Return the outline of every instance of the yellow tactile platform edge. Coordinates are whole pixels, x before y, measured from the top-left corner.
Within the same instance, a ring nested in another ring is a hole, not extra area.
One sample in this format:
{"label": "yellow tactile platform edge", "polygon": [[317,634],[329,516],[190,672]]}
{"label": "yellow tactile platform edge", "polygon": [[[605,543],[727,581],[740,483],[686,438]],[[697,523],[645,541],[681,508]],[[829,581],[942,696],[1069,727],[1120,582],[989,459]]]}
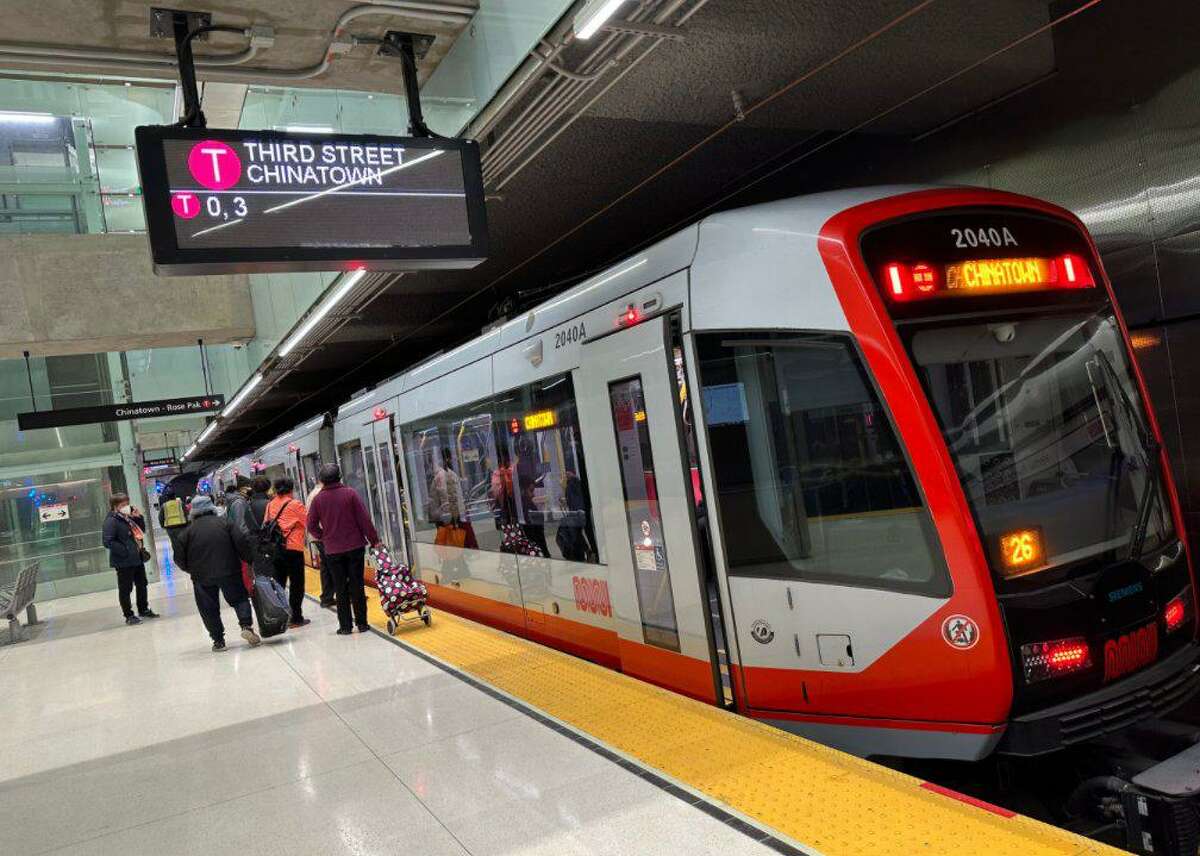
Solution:
{"label": "yellow tactile platform edge", "polygon": [[[1038,854],[1114,854],[1124,852],[1020,815],[1007,818],[921,788],[921,780],[828,748],[767,725],[679,696],[619,673],[436,609],[432,628],[417,622],[403,624],[396,638],[582,732],[609,747],[822,856],[859,856],[885,854],[980,854],[1027,856]],[[368,589],[369,619],[374,626],[384,629],[387,622],[373,590]],[[309,568],[308,590],[319,590],[317,575]]]}

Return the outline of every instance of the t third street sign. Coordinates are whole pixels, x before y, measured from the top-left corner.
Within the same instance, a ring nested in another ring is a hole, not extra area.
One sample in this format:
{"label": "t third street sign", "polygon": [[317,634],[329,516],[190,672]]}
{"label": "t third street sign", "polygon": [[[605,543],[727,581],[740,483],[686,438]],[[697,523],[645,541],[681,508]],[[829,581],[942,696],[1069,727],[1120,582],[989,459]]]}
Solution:
{"label": "t third street sign", "polygon": [[18,429],[22,431],[86,424],[199,414],[218,411],[224,407],[224,395],[206,395],[192,397],[87,407],[18,413]]}

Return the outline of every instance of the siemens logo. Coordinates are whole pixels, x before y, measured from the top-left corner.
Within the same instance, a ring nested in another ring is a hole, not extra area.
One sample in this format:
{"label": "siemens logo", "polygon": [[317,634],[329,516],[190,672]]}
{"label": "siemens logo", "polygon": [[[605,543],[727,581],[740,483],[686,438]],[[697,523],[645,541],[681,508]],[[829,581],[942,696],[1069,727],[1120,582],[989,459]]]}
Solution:
{"label": "siemens logo", "polygon": [[1144,584],[1140,581],[1109,592],[1107,598],[1110,603],[1114,603],[1129,596],[1140,593],[1144,591]]}

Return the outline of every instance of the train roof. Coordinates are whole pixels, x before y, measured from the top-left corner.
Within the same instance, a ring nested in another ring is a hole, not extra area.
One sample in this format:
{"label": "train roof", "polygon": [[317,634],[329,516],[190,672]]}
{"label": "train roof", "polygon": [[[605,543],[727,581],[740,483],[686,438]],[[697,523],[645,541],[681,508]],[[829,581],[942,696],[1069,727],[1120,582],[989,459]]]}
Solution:
{"label": "train roof", "polygon": [[[932,185],[894,185],[837,190],[774,201],[715,213],[610,266],[583,281],[462,344],[406,368],[368,390],[352,397],[338,409],[339,420],[361,413],[394,396],[423,385],[464,366],[486,358],[518,342],[543,333],[567,321],[692,265],[702,251],[706,234],[720,232],[727,241],[731,232],[751,238],[757,233],[776,231],[814,239],[828,220],[844,210],[879,199],[936,188]],[[311,420],[255,450],[253,458],[300,435],[310,423],[319,424],[319,420]]]}

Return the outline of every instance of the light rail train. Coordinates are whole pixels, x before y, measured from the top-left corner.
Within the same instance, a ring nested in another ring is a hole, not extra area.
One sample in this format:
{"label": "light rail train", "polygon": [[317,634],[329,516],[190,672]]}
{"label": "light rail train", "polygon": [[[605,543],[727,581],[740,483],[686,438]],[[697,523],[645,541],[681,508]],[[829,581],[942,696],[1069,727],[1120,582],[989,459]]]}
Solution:
{"label": "light rail train", "polygon": [[[842,191],[765,204],[710,216],[535,308],[352,399],[333,417],[305,424],[212,476],[215,487],[256,466],[312,487],[323,447],[368,500],[382,535],[428,585],[435,605],[699,699],[865,756],[978,760],[994,754],[1032,756],[1128,734],[1185,702],[1200,686],[1194,579],[1177,494],[1123,321],[1087,230],[1070,212],[1036,199],[980,189],[891,187]],[[1155,824],[1172,823],[1175,789],[1191,787],[1156,763],[1186,747],[1161,740],[1154,760],[1121,769],[1130,793],[1153,795]],[[1085,785],[1119,801],[1116,783]]]}

